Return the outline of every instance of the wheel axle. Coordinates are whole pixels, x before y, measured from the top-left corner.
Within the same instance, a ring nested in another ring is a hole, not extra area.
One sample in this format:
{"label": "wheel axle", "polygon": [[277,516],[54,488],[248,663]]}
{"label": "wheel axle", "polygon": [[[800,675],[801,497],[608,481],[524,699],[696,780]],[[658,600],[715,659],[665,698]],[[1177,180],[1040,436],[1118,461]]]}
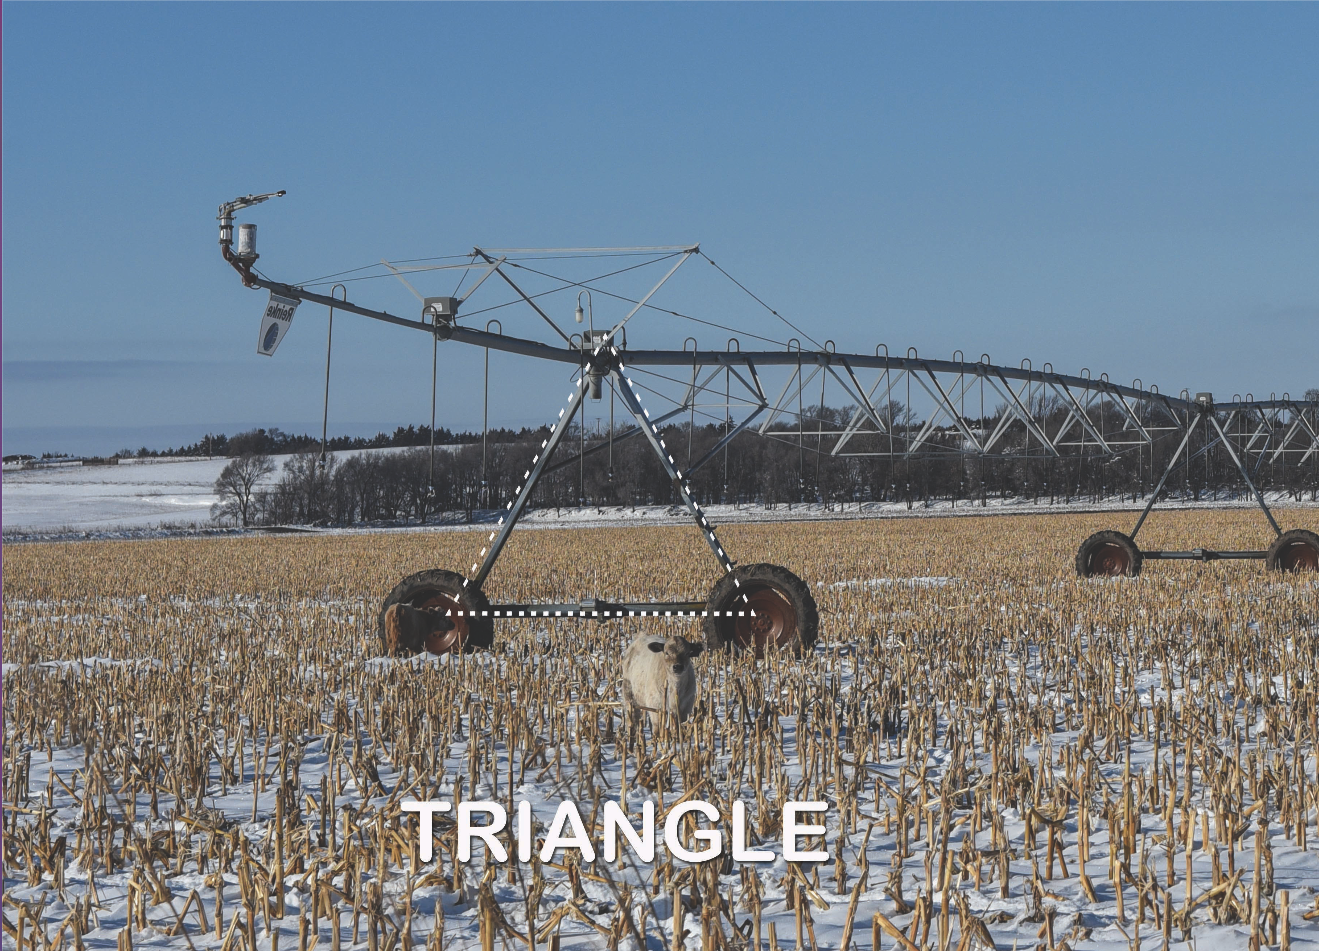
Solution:
{"label": "wheel axle", "polygon": [[1080,577],[1138,575],[1145,560],[1181,560],[1205,562],[1223,560],[1263,560],[1269,570],[1286,571],[1319,571],[1319,535],[1307,530],[1299,529],[1281,533],[1268,550],[1219,550],[1200,547],[1187,551],[1140,550],[1132,538],[1120,532],[1104,531],[1092,535],[1081,544],[1076,560],[1076,570]]}
{"label": "wheel axle", "polygon": [[[754,650],[759,659],[768,650],[787,649],[799,655],[812,647],[818,635],[818,610],[806,583],[781,566],[763,564],[736,567],[718,581],[705,601],[639,602],[612,602],[590,598],[574,603],[525,602],[491,604],[478,587],[454,572],[437,569],[416,573],[399,583],[382,605],[378,624],[383,652],[393,655],[425,651],[436,654],[490,647],[493,642],[493,622],[497,619],[555,618],[603,621],[647,617],[700,617],[709,646]],[[395,605],[443,615],[453,626],[423,638],[400,639],[396,624],[391,628],[390,610]]]}

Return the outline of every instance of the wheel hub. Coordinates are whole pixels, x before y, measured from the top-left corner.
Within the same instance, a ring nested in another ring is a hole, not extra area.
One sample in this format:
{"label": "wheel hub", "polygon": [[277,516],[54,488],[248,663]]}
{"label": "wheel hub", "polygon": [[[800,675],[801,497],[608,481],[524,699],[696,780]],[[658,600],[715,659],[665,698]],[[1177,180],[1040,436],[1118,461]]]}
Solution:
{"label": "wheel hub", "polygon": [[1278,556],[1278,564],[1284,571],[1319,570],[1319,551],[1312,546],[1302,541],[1298,541],[1284,547]]}
{"label": "wheel hub", "polygon": [[767,648],[779,648],[790,642],[797,632],[797,616],[791,602],[775,588],[767,585],[743,585],[739,596],[734,600],[731,609],[739,613],[734,619],[733,636],[743,648],[753,648],[757,658],[762,658]]}
{"label": "wheel hub", "polygon": [[1106,543],[1096,548],[1091,557],[1091,566],[1093,574],[1107,576],[1120,576],[1129,572],[1131,565],[1129,554],[1119,545],[1111,543]]}
{"label": "wheel hub", "polygon": [[423,645],[429,653],[439,655],[460,650],[467,641],[470,629],[463,605],[452,596],[442,592],[438,592],[418,599],[413,604],[415,608],[437,610],[452,622],[453,626],[450,630],[430,633],[426,638]]}

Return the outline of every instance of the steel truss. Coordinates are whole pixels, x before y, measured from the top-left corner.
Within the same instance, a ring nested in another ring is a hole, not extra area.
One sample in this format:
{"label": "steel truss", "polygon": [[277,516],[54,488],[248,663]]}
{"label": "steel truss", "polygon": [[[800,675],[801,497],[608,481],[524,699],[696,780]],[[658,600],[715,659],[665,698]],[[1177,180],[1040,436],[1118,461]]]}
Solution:
{"label": "steel truss", "polygon": [[[447,314],[428,308],[419,321],[257,275],[225,245],[221,248],[249,287],[412,329],[445,341],[577,367],[576,381],[564,407],[471,570],[468,584],[481,588],[543,475],[604,449],[602,443],[564,460],[550,462],[590,392],[606,379],[634,421],[633,427],[610,435],[613,442],[644,436],[725,573],[735,566],[690,490],[689,476],[714,460],[743,431],[815,445],[811,451],[844,457],[888,457],[895,460],[954,456],[998,459],[1116,457],[1134,453],[1153,464],[1155,445],[1180,436],[1180,443],[1132,533],[1133,538],[1163,491],[1173,470],[1219,445],[1228,453],[1276,532],[1281,532],[1250,475],[1266,463],[1319,461],[1319,404],[1284,397],[1256,400],[1249,396],[1214,405],[1183,390],[1177,397],[1099,376],[1059,374],[1047,363],[1042,367],[997,365],[984,354],[978,361],[929,359],[911,349],[897,357],[881,345],[872,353],[838,353],[831,341],[808,351],[794,338],[782,349],[742,350],[736,337],[723,349],[627,349],[623,330],[699,246],[637,250],[669,251],[678,261],[610,330],[583,336],[565,334],[507,270],[508,251],[475,250],[469,263],[447,266],[480,270],[477,288],[496,275],[560,336],[558,344],[463,325],[456,309]],[[704,602],[620,604],[588,600],[577,604],[491,605],[491,616],[618,617],[642,614],[697,615],[708,613]],[[661,426],[684,415],[694,424],[698,414],[721,427],[722,438],[698,459],[681,462],[663,438]],[[827,428],[804,407],[825,406],[830,389],[852,409],[845,426]],[[1147,558],[1263,557],[1263,552],[1216,552],[1198,549],[1193,552],[1147,552]],[[643,392],[673,404],[654,416],[641,402]],[[1214,437],[1194,453],[1186,452],[1200,426]],[[564,286],[599,290],[590,282],[564,282]],[[664,369],[690,374],[685,382],[663,373]],[[400,280],[408,269],[386,264]]]}
{"label": "steel truss", "polygon": [[[1172,434],[1185,434],[1199,414],[1198,404],[1186,390],[1175,396],[1099,378],[1058,373],[1047,364],[1040,370],[992,364],[985,356],[974,362],[921,358],[912,348],[906,355],[838,353],[832,349],[804,350],[794,340],[785,350],[629,350],[616,344],[634,370],[659,368],[697,371],[682,395],[663,419],[672,419],[693,409],[722,409],[735,418],[721,443],[688,469],[694,471],[710,461],[733,437],[759,421],[756,431],[764,436],[785,417],[800,418],[793,406],[808,398],[816,406],[824,382],[856,408],[843,429],[812,428],[804,434],[829,439],[829,455],[908,458],[959,455],[1009,459],[1085,455],[1119,455],[1152,446]],[[1285,459],[1304,464],[1319,455],[1319,403],[1284,397],[1238,398],[1214,405],[1227,442],[1251,466]],[[571,340],[565,347],[442,321],[435,325],[393,315],[290,285],[252,277],[252,285],[289,297],[430,333],[443,340],[574,366],[584,364],[581,346]],[[788,371],[772,399],[766,386],[767,372]],[[923,419],[910,419],[916,402],[904,399],[910,391],[930,409]],[[593,373],[610,375],[609,361],[594,355],[588,362]],[[900,395],[908,417],[896,414],[892,406]],[[872,447],[857,448],[862,437],[871,437]]]}

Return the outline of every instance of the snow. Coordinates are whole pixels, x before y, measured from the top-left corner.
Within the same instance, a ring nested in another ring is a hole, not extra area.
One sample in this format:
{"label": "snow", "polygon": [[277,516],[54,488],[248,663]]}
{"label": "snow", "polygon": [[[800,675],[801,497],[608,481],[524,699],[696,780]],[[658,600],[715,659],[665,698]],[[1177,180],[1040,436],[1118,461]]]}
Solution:
{"label": "snow", "polygon": [[[9,465],[4,468],[2,499],[2,522],[6,533],[72,535],[88,531],[106,536],[131,535],[148,530],[213,526],[209,511],[217,499],[212,487],[231,458],[219,457],[122,459],[117,465],[60,464],[27,468]],[[272,485],[279,479],[284,464],[292,455],[271,455],[275,470],[258,485]],[[379,449],[329,454],[344,457],[360,453],[400,452],[396,449]]]}
{"label": "snow", "polygon": [[[229,459],[224,457],[209,458],[124,460],[118,465],[71,465],[24,469],[6,466],[0,493],[5,540],[61,540],[82,537],[127,538],[217,530],[209,515],[216,498],[212,486]],[[1023,498],[989,499],[984,507],[968,501],[908,505],[904,502],[706,505],[702,507],[717,524],[927,516],[975,516],[987,514],[1034,514],[1060,512],[1138,511],[1144,503],[1133,504],[1129,498],[1099,502],[1050,503]],[[673,505],[530,509],[519,523],[525,528],[669,524],[691,518],[684,507]],[[375,525],[329,531],[429,530],[470,528],[465,513],[447,513],[428,525]],[[1249,498],[1195,503],[1161,502],[1162,511],[1184,507],[1249,508],[1255,504]],[[1269,493],[1270,505],[1315,507],[1318,503],[1297,503],[1281,492]],[[504,512],[502,508],[474,513],[473,522],[495,523]],[[273,484],[289,456],[272,456],[277,470],[266,481]],[[400,450],[384,449],[365,452],[396,452]]]}
{"label": "snow", "polygon": [[222,457],[197,459],[124,461],[117,465],[77,466],[5,470],[3,486],[3,524],[6,530],[90,530],[152,528],[167,524],[209,523],[211,505],[217,500],[211,488],[229,459]]}
{"label": "snow", "polygon": [[[1090,837],[1096,858],[1084,867],[1100,898],[1093,903],[1083,895],[1074,848],[1065,855],[1071,875],[1043,882],[1043,909],[1053,912],[1053,934],[1076,951],[1114,951],[1131,948],[1133,899],[1127,898],[1126,920],[1119,919],[1106,868],[1107,831],[1101,824]],[[825,907],[812,906],[814,932],[821,949],[838,948],[858,867],[855,856],[864,847],[871,866],[868,885],[861,893],[854,937],[858,948],[869,948],[869,917],[878,910],[905,924],[884,889],[897,841],[878,824],[847,836],[850,876],[843,894],[834,892],[831,862],[821,863],[818,897]],[[1002,809],[1003,830],[1017,852],[1010,862],[1014,884],[1008,897],[999,897],[997,882],[978,890],[961,885],[954,892],[966,899],[970,912],[987,921],[999,949],[1038,947],[1039,919],[1022,887],[1030,878],[1032,858],[1023,850],[1026,820],[1015,808]],[[463,949],[480,948],[476,885],[481,878],[483,848],[477,847],[473,863],[466,868],[465,895],[430,885],[414,890],[415,940],[424,944],[438,902],[443,904],[445,947]],[[187,872],[164,876],[173,900],[147,908],[148,928],[133,930],[134,948],[217,951],[223,944],[213,933],[202,933],[189,914],[189,939],[167,934],[186,897],[195,888],[210,913],[216,894],[209,876]],[[98,900],[92,914],[93,929],[82,938],[90,951],[110,951],[125,925],[133,871],[91,873],[74,863],[65,874],[70,902],[88,894],[93,873]],[[1303,851],[1281,833],[1272,839],[1276,886],[1292,891],[1292,947],[1298,951],[1319,950],[1319,929],[1308,929],[1301,918],[1319,882],[1319,851]],[[276,785],[258,793],[250,777],[206,797],[204,811],[258,843],[264,839],[275,812]],[[81,813],[75,799],[60,790],[84,765],[85,749],[75,745],[31,758],[31,788],[38,793],[55,784],[52,835],[73,835]],[[788,868],[773,837],[764,844],[776,856],[760,865],[766,935],[772,920],[782,948],[790,947],[796,922],[780,882]],[[1242,925],[1212,925],[1199,915],[1192,944],[1181,942],[1177,928],[1170,946],[1151,922],[1142,928],[1141,948],[1245,949],[1249,934]],[[287,913],[282,920],[267,920],[257,929],[261,946],[297,948],[299,911],[310,900],[291,880],[284,898]],[[12,900],[44,906],[43,919],[53,926],[71,912],[46,881],[33,885],[12,877],[5,884]],[[513,791],[512,799],[529,801],[538,822],[548,824],[566,793],[563,782],[526,780]],[[328,767],[327,736],[305,738],[300,771],[303,789],[316,791]],[[191,835],[197,830],[170,818],[170,798],[162,796],[160,820],[149,819],[146,793],[139,793],[133,832],[143,841],[171,826]],[[356,661],[382,674],[388,667],[481,662],[493,666],[512,662],[509,656],[492,653],[465,658],[364,659]],[[636,863],[616,874],[633,884],[637,902],[653,901],[653,913],[667,923],[673,912],[670,893],[646,898],[649,867]],[[608,925],[617,896],[608,885],[584,878],[582,908],[600,924]],[[503,912],[515,929],[525,930],[522,890],[506,883],[502,870],[492,885]],[[565,950],[603,949],[603,938],[583,923],[567,917],[560,931]],[[1132,689],[1143,698],[1162,696],[1181,700],[1183,687],[1169,693],[1164,671],[1149,668],[1135,675]],[[1043,703],[1066,703],[1065,688],[1044,683],[1030,654],[1015,659]],[[453,776],[463,776],[468,754],[466,741],[450,747],[438,796],[453,801]],[[867,786],[877,779],[897,787],[906,759],[899,756],[870,766]],[[351,779],[347,788],[360,815],[386,806],[391,796],[357,788]],[[560,876],[553,876],[537,920],[541,926],[568,898]],[[912,900],[924,875],[925,852],[919,848],[904,864],[907,898]],[[1153,744],[1136,740],[1131,743],[1131,769],[1148,770],[1153,760]],[[605,790],[621,789],[621,763],[606,756],[599,779]],[[741,905],[743,894],[737,869],[723,880],[740,922],[749,915]],[[936,746],[923,751],[933,783],[950,758],[950,751]],[[634,817],[653,795],[632,780],[624,807]],[[798,719],[782,715],[778,720],[787,751],[796,754]],[[646,950],[624,937],[621,951],[666,951],[666,939],[652,931]],[[107,668],[104,658],[88,657],[67,665],[91,676]],[[700,949],[699,915],[689,913],[687,951]],[[385,888],[386,909],[402,899],[402,884],[394,879]],[[1199,882],[1208,880],[1210,860],[1198,850],[1193,857]],[[382,763],[378,774],[385,790],[394,790],[397,775]],[[1050,738],[1055,751],[1076,736],[1060,731]],[[790,783],[802,779],[801,763],[786,763]],[[829,812],[829,850],[834,848],[838,816]],[[239,878],[228,872],[223,877],[232,903]],[[1026,748],[1027,757],[1038,764],[1046,752],[1036,744]],[[1120,781],[1120,764],[1109,763],[1103,768],[1110,780]],[[1163,853],[1155,849],[1149,862],[1162,875]],[[465,722],[464,735],[482,736],[479,723]],[[976,837],[976,847],[990,848],[988,828]],[[475,799],[492,798],[489,785],[477,786]],[[327,923],[322,923],[318,947],[328,948]],[[499,751],[497,773],[506,775],[507,757]],[[853,684],[846,675],[839,686],[845,695]],[[578,804],[587,815],[589,800]]]}
{"label": "snow", "polygon": [[[869,917],[879,910],[906,928],[911,916],[899,914],[885,891],[897,840],[881,819],[866,833],[867,821],[888,811],[888,797],[874,798],[881,782],[895,789],[923,763],[935,787],[954,758],[952,751],[937,742],[916,747],[911,761],[900,751],[868,761],[862,784],[861,829],[844,838],[850,873],[843,895],[834,892],[832,862],[819,866],[821,907],[812,905],[814,931],[821,951],[838,948],[859,866],[857,856],[863,849],[871,867],[868,885],[860,894],[854,939],[859,949],[870,948]],[[1053,912],[1053,934],[1075,951],[1118,951],[1132,947],[1134,899],[1128,889],[1125,919],[1119,919],[1115,895],[1106,877],[1108,828],[1098,821],[1091,837],[1094,859],[1084,867],[1099,897],[1091,902],[1082,891],[1076,848],[1070,844],[1064,856],[1071,875],[1043,882],[1043,910]],[[132,867],[111,873],[80,868],[75,862],[66,869],[66,898],[60,898],[48,873],[34,884],[13,874],[5,883],[7,899],[40,908],[47,935],[53,937],[75,902],[91,898],[94,877],[96,893],[91,930],[81,938],[88,951],[112,951],[125,925],[134,876]],[[91,656],[38,663],[29,668],[7,662],[3,672],[6,689],[23,677],[94,678],[138,678],[144,683],[196,661],[150,655],[132,640],[145,622],[159,623],[159,603],[144,596],[109,598],[95,610],[123,612],[124,657]],[[1024,847],[1027,820],[1014,808],[1001,810],[1002,828],[1016,854],[1009,859],[1012,885],[1008,897],[1000,897],[997,881],[977,890],[959,881],[955,893],[966,900],[970,911],[987,922],[999,949],[1039,947],[1040,918],[1023,886],[1030,881],[1033,857]],[[473,655],[420,656],[403,659],[362,656],[345,647],[337,671],[351,681],[357,667],[378,679],[404,678],[419,668],[473,667],[495,677],[522,664],[580,666],[585,658],[560,652],[527,651],[527,640]],[[140,951],[219,951],[225,944],[211,932],[202,933],[189,912],[187,938],[168,934],[190,891],[197,890],[209,915],[215,904],[215,887],[188,859],[184,872],[163,876],[173,899],[147,907],[148,928],[133,930],[132,943]],[[77,798],[63,790],[79,787],[74,775],[84,770],[89,750],[79,744],[30,752],[32,798],[12,804],[35,811],[51,794],[50,837],[67,836],[72,842],[83,819]],[[220,780],[220,760],[233,761],[233,749],[220,736],[209,789],[201,809],[256,844],[265,840],[274,819],[276,784],[258,790],[251,772],[234,783]],[[466,868],[465,897],[429,884],[413,891],[417,947],[424,945],[438,903],[444,916],[445,947],[463,951],[479,948],[479,917],[474,899],[483,872],[480,859]],[[1302,920],[1319,890],[1319,851],[1304,851],[1280,831],[1271,841],[1276,887],[1289,890],[1292,898],[1293,949],[1319,951],[1319,932]],[[1166,699],[1174,712],[1208,693],[1232,699],[1236,685],[1190,682],[1153,663],[1134,670],[1114,701],[1133,700],[1146,708]],[[208,617],[220,630],[258,617],[268,624],[293,623],[285,605],[249,596],[190,598],[179,595],[166,599],[181,614]],[[1059,709],[1078,702],[1069,683],[1048,680],[1036,646],[1015,651],[1004,645],[1001,657],[1014,684],[1020,684],[1038,707]],[[140,842],[173,828],[194,836],[197,831],[171,815],[183,811],[165,790],[160,797],[160,818],[151,818],[150,795],[142,788],[111,804],[116,820]],[[765,926],[774,921],[781,950],[793,946],[795,923],[781,881],[787,869],[776,840],[767,843],[776,859],[760,866]],[[258,947],[298,948],[299,911],[311,898],[291,877],[283,898],[288,914],[257,926]],[[303,790],[315,795],[330,770],[329,744],[342,741],[337,734],[284,738],[300,747],[299,781]],[[98,616],[72,602],[7,598],[5,622],[39,617],[61,624],[98,621]],[[362,600],[319,598],[298,602],[324,608],[331,642],[349,644],[362,616],[372,617],[375,606]],[[857,690],[855,652],[842,645],[801,661],[787,661],[807,672],[836,674],[840,703]],[[932,589],[967,585],[964,579],[949,576],[915,575],[844,579],[824,585],[824,590],[886,591],[901,586]],[[350,775],[341,802],[360,816],[386,808],[399,786],[399,774],[389,762],[378,764],[382,789],[358,788]],[[549,774],[543,780],[528,773],[511,798],[530,801],[538,821],[548,823],[572,788]],[[1193,943],[1182,942],[1176,928],[1170,948],[1245,949],[1249,933],[1239,925],[1213,925],[1203,913],[1197,915]],[[775,723],[784,736],[785,780],[792,787],[803,780],[804,727],[797,716],[779,715]],[[653,900],[654,914],[667,923],[673,914],[671,893],[649,896],[650,866],[641,865],[618,871],[618,878],[632,883],[637,901]],[[586,878],[581,906],[598,924],[609,925],[616,896],[608,885]],[[465,775],[469,752],[467,739],[445,745],[439,797],[453,801],[453,778]],[[560,930],[565,951],[602,951],[606,941],[588,925],[569,917]],[[513,928],[524,930],[523,890],[507,883],[502,870],[491,886]],[[1057,730],[1022,751],[1036,765],[1077,742],[1077,731]],[[618,795],[624,767],[605,744],[597,783],[603,794]],[[555,909],[564,908],[568,895],[564,877],[551,871],[538,922],[543,926]],[[926,879],[926,850],[920,847],[903,863],[908,901]],[[1154,767],[1154,745],[1135,734],[1128,738],[1131,770],[1146,773]],[[636,815],[642,802],[655,796],[636,785],[636,760],[628,762],[627,812]],[[735,904],[739,923],[748,917],[737,867],[720,884]],[[667,951],[667,938],[651,930],[646,949],[625,936],[618,951]],[[1209,879],[1210,858],[1198,850],[1193,855],[1197,895]],[[397,877],[386,883],[385,906],[397,919],[403,888]],[[1122,761],[1107,757],[1097,767],[1108,781],[1120,786]],[[461,736],[491,743],[482,723],[465,716]],[[689,913],[687,951],[700,950],[699,913]],[[497,742],[493,750],[496,776],[510,775],[507,749]],[[1164,948],[1162,934],[1147,922],[1139,947]],[[282,652],[307,678],[321,678],[326,671]],[[248,733],[243,760],[253,761],[266,738]],[[349,719],[366,712],[359,697],[343,693]],[[231,917],[239,882],[235,874],[224,874]],[[1150,864],[1156,876],[1164,874],[1164,853],[1151,845]],[[1154,837],[1163,829],[1158,815],[1145,814],[1143,831]],[[728,753],[711,758],[715,777],[731,769]],[[1298,766],[1306,775],[1315,775],[1314,754],[1302,752]],[[749,802],[756,790],[727,788],[720,779],[716,787]],[[830,854],[838,836],[838,813],[828,815]],[[1295,686],[1278,677],[1272,686],[1284,700]],[[576,696],[586,705],[602,698],[584,685]],[[976,835],[974,847],[990,849],[989,828]],[[329,951],[328,925],[322,923],[317,949]],[[1233,704],[1241,717],[1251,716],[1252,705],[1245,698]],[[490,786],[479,784],[472,799],[493,798]],[[214,664],[221,675],[230,659],[221,653]],[[680,784],[665,796],[670,804],[685,791]],[[712,714],[726,722],[730,709],[717,707]],[[1297,640],[1291,650],[1312,650],[1310,643]],[[345,943],[350,932],[348,915],[341,922]],[[701,677],[714,679],[719,673],[707,665]],[[1178,853],[1176,869],[1180,880],[1185,853]],[[584,814],[590,809],[588,800],[577,800]],[[1080,630],[1071,632],[1079,644],[1086,635]],[[369,744],[369,738],[359,734],[353,743]],[[1284,580],[1278,586],[1316,582]],[[552,763],[557,751],[551,747],[546,754]],[[503,785],[498,798],[505,800],[509,791]],[[132,799],[132,821],[124,807]],[[1257,739],[1262,724],[1251,722]],[[1245,691],[1257,688],[1247,676]],[[543,629],[529,637],[548,637]]]}
{"label": "snow", "polygon": [[[5,471],[3,492],[5,528],[125,538],[173,523],[209,523],[210,487],[228,459],[137,461],[111,466]],[[1131,947],[1132,898],[1127,897],[1127,919],[1120,922],[1103,857],[1086,867],[1100,901],[1087,900],[1075,875],[1045,883],[1045,907],[1054,911],[1054,935],[1075,951],[1117,951]],[[946,503],[909,510],[905,504],[757,506],[708,506],[707,510],[718,522],[966,515],[1131,509],[1130,503],[1049,507],[1024,500],[993,500],[988,507]],[[1020,891],[1032,868],[1021,850],[1011,864],[1014,887],[1008,898],[998,897],[997,883],[979,891],[963,889],[970,911],[989,922],[999,948],[1039,946],[1029,898]],[[1292,894],[1293,949],[1319,951],[1319,932],[1301,919],[1319,890],[1319,852],[1301,850],[1281,833],[1272,840],[1275,880]],[[191,940],[166,934],[189,891],[197,889],[210,913],[215,889],[198,873],[167,877],[173,901],[148,909],[149,928],[133,932],[134,948],[217,951],[223,943],[188,920]],[[859,831],[846,839],[854,885],[857,853],[863,848],[871,864],[870,882],[861,895],[854,938],[859,948],[869,948],[869,916],[878,909],[905,924],[883,891],[896,842],[877,825],[867,841]],[[53,831],[75,836],[80,812],[75,800],[59,791],[83,768],[87,752],[81,745],[32,756],[30,787],[40,794],[54,784]],[[90,657],[38,663],[32,671],[12,662],[2,664],[6,687],[12,677],[61,675],[74,677],[145,676],[170,669],[175,659],[131,655],[124,658]],[[669,524],[687,521],[686,510],[672,506],[532,510],[526,517],[526,527]],[[275,786],[259,793],[250,778],[206,798],[205,806],[258,842],[268,831],[275,809]],[[419,922],[432,922],[437,904],[443,909],[446,948],[479,948],[479,923],[474,901],[435,886],[418,888],[412,895]],[[133,874],[130,870],[95,876],[98,900],[92,912],[93,929],[82,938],[89,951],[111,951],[124,927]],[[508,651],[465,656],[351,659],[372,675],[386,677],[424,666],[480,665],[494,669],[517,661]],[[795,920],[777,883],[787,869],[773,842],[776,860],[761,866],[766,923],[775,922],[781,949],[792,945]],[[820,870],[824,908],[811,908],[821,951],[837,949],[850,895],[834,893],[828,862]],[[1185,684],[1172,688],[1164,670],[1152,667],[1131,672],[1130,695],[1141,705],[1194,703]],[[823,589],[936,588],[966,584],[956,576],[857,577],[816,584]],[[1214,951],[1246,948],[1247,929],[1198,920],[1192,943],[1181,942],[1178,930],[1170,947]],[[44,906],[43,921],[55,926],[71,912],[45,880],[34,885],[15,878],[6,880],[6,898]],[[1075,702],[1064,686],[1045,683],[1032,656],[1008,657],[1009,667],[1029,681],[1041,707],[1061,707]],[[566,794],[562,783],[527,781],[515,790],[515,798],[530,800],[538,820],[547,823]],[[306,740],[300,776],[303,787],[314,791],[329,768],[325,737]],[[309,897],[292,888],[285,896],[291,914],[272,923],[281,948],[298,948],[298,909]],[[238,597],[205,601],[171,600],[185,612],[212,608],[263,614],[276,608]],[[584,923],[568,918],[561,929],[565,951],[604,948],[604,940]],[[607,925],[615,896],[608,887],[588,879],[582,908]],[[45,602],[6,600],[6,621],[38,612],[72,621],[71,608]],[[524,928],[520,889],[504,886],[502,873],[493,886],[513,927]],[[147,820],[146,797],[137,804],[134,833],[146,842],[173,820]],[[907,760],[901,757],[871,765],[869,778],[896,785]],[[67,871],[68,901],[90,896],[90,873],[73,865]],[[1034,744],[1024,751],[1033,762],[1076,741],[1076,733],[1054,732],[1045,750]],[[1155,758],[1152,744],[1135,739],[1130,745],[1132,770],[1149,770]],[[357,601],[317,601],[341,614],[349,625],[373,607]],[[1015,847],[1025,840],[1025,817],[1006,808],[1002,828]],[[924,877],[924,853],[918,850],[905,864],[909,900]],[[349,785],[357,809],[382,809],[390,797]],[[465,742],[452,745],[443,774],[462,775],[469,755]],[[605,789],[620,789],[622,764],[606,757],[599,780]],[[949,760],[949,751],[936,746],[919,751],[935,778]],[[787,750],[795,756],[797,719],[778,717]],[[1140,948],[1163,948],[1163,936],[1148,923],[1142,930]],[[653,930],[645,950],[624,936],[620,951],[665,951]],[[671,895],[655,896],[653,912],[666,921],[672,916]],[[700,947],[698,916],[688,914],[688,951]],[[634,815],[649,792],[630,785],[626,805]],[[1096,855],[1107,854],[1107,830],[1100,825],[1091,837]],[[1197,851],[1194,858],[1197,883],[1208,880],[1208,858]],[[1232,697],[1229,685],[1191,684],[1191,689]],[[650,881],[649,867],[622,873],[633,884]],[[847,664],[840,664],[840,696],[853,690]],[[785,767],[790,783],[802,780],[802,765],[790,759]],[[145,595],[116,606],[141,609],[144,619],[150,606]],[[479,861],[468,870],[469,897],[481,875]],[[392,791],[398,776],[382,765],[379,778]],[[734,880],[728,884],[742,921],[741,889]],[[546,893],[548,908],[565,900],[562,888]],[[453,524],[400,530],[466,529],[456,516]],[[1299,766],[1312,776],[1317,766],[1311,754]],[[396,881],[386,888],[386,901],[400,898]],[[257,936],[262,948],[275,943],[262,927]],[[466,722],[464,734],[481,736],[480,725]],[[1105,776],[1121,781],[1114,763],[1106,763]],[[837,815],[830,814],[830,849],[837,829]],[[225,875],[231,902],[238,879]],[[1289,686],[1279,678],[1273,688],[1284,697]],[[1164,869],[1157,852],[1151,862],[1157,874]],[[988,848],[988,829],[974,844]],[[497,752],[501,773],[507,766],[507,755]],[[330,947],[323,924],[319,948]],[[1244,717],[1251,707],[1242,700],[1236,706]],[[480,513],[479,521],[494,521],[496,513]],[[160,814],[168,816],[172,805],[166,797]],[[1075,849],[1065,859],[1076,872]],[[309,666],[302,675],[321,676]],[[483,786],[475,798],[491,795]]]}

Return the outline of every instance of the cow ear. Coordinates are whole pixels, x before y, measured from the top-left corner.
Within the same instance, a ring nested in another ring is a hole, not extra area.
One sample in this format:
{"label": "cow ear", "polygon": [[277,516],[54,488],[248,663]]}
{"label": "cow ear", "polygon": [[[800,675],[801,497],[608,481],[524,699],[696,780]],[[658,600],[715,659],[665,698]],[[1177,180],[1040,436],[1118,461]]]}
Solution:
{"label": "cow ear", "polygon": [[684,638],[688,650],[688,654],[692,657],[698,656],[705,651],[705,645],[701,642],[686,641]]}
{"label": "cow ear", "polygon": [[650,651],[658,653],[663,652],[665,648],[664,642],[652,641],[647,644]]}

